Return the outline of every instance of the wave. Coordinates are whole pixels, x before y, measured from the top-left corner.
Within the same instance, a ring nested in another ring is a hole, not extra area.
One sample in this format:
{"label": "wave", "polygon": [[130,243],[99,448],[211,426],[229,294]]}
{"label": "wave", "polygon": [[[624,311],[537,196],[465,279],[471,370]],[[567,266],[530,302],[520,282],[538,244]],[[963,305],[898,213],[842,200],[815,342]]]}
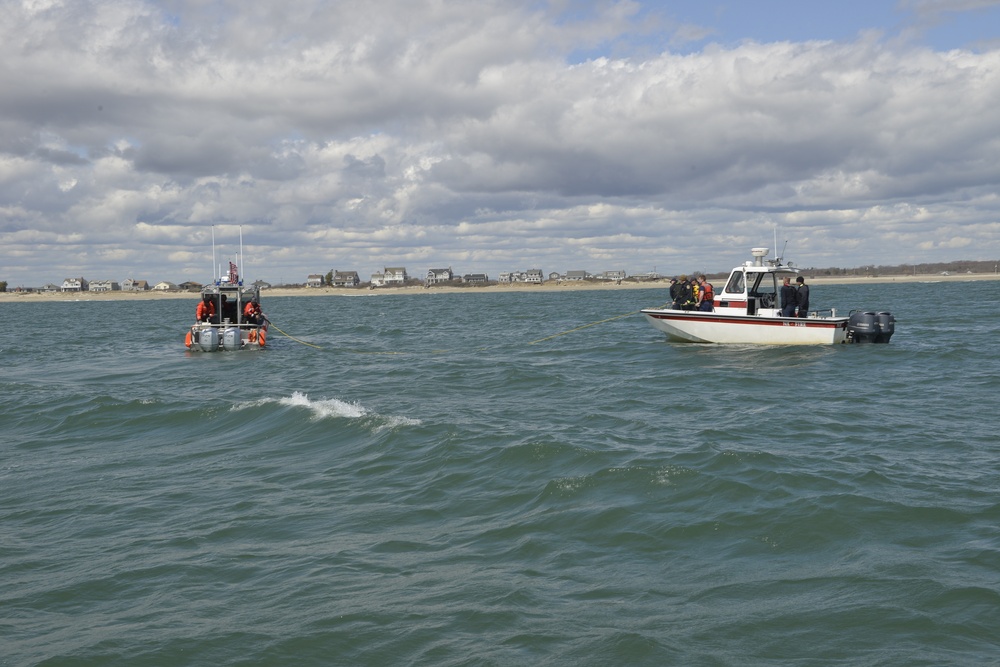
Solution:
{"label": "wave", "polygon": [[275,404],[295,409],[304,409],[311,413],[312,420],[337,419],[367,419],[376,423],[375,430],[392,429],[403,426],[416,426],[422,424],[421,420],[403,416],[381,415],[355,402],[347,402],[336,398],[318,399],[310,399],[307,394],[296,391],[290,396],[275,398],[266,398],[238,403],[231,408],[236,411],[257,407],[268,404]]}

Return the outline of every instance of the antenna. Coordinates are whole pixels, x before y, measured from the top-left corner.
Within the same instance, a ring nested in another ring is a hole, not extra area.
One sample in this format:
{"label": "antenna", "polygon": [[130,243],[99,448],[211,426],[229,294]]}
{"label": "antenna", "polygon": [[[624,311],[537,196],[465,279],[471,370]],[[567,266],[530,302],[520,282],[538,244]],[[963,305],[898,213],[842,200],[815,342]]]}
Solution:
{"label": "antenna", "polygon": [[[240,246],[240,250],[238,258],[238,263],[243,263],[243,244],[242,229],[242,225],[240,225],[239,230]],[[241,274],[244,275],[246,274],[245,266],[241,266]],[[242,276],[237,282],[242,285]]]}
{"label": "antenna", "polygon": [[215,235],[215,227],[216,226],[212,225],[212,240],[213,256],[211,272],[212,277],[214,283],[216,279],[216,265],[217,267],[216,258]]}

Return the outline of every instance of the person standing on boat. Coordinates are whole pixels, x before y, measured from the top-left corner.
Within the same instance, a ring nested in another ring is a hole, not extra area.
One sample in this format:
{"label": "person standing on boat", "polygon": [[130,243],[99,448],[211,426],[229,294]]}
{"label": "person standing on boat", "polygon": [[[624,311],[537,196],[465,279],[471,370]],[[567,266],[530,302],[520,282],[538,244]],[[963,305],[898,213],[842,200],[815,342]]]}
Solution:
{"label": "person standing on boat", "polygon": [[790,284],[790,277],[785,277],[780,291],[781,317],[794,317],[796,305],[796,288]]}
{"label": "person standing on boat", "polygon": [[211,295],[205,294],[202,300],[198,305],[196,309],[196,320],[200,322],[210,322],[216,313],[215,305],[211,298]]}
{"label": "person standing on boat", "polygon": [[798,317],[803,318],[807,317],[809,306],[809,286],[805,284],[803,276],[797,276],[796,281],[797,285],[795,297],[795,303],[798,310]]}
{"label": "person standing on boat", "polygon": [[693,293],[691,285],[686,275],[681,275],[676,285],[676,290],[672,307],[676,310],[691,310],[693,306]]}
{"label": "person standing on boat", "polygon": [[706,312],[711,312],[714,307],[714,288],[707,280],[703,273],[702,275],[698,276],[699,286],[699,305],[698,310]]}

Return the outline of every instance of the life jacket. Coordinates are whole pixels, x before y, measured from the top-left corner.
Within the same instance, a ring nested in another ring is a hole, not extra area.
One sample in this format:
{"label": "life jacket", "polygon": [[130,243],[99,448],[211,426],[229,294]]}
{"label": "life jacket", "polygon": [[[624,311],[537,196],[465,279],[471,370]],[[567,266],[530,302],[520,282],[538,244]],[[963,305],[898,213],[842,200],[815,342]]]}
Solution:
{"label": "life jacket", "polygon": [[700,285],[696,282],[692,284],[692,295],[694,303],[700,303]]}
{"label": "life jacket", "polygon": [[244,309],[244,315],[252,317],[255,317],[261,314],[261,310],[258,304],[256,304],[251,301],[247,303]]}
{"label": "life jacket", "polygon": [[707,301],[711,302],[714,301],[714,289],[712,285],[706,281],[701,286],[703,292],[703,296],[702,301]]}

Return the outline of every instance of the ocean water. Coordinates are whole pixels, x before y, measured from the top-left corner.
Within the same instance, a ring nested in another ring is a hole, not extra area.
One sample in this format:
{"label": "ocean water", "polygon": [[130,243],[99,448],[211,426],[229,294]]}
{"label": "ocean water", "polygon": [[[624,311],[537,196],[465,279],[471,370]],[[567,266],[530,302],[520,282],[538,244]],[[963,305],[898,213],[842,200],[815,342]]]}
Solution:
{"label": "ocean water", "polygon": [[665,290],[430,294],[264,299],[274,326],[265,351],[192,355],[181,342],[197,304],[185,301],[0,303],[0,389],[0,665],[983,665],[1000,663],[1000,549],[999,282],[813,286],[813,306],[892,310],[898,322],[890,345],[789,348],[671,344],[635,311],[665,302]]}

